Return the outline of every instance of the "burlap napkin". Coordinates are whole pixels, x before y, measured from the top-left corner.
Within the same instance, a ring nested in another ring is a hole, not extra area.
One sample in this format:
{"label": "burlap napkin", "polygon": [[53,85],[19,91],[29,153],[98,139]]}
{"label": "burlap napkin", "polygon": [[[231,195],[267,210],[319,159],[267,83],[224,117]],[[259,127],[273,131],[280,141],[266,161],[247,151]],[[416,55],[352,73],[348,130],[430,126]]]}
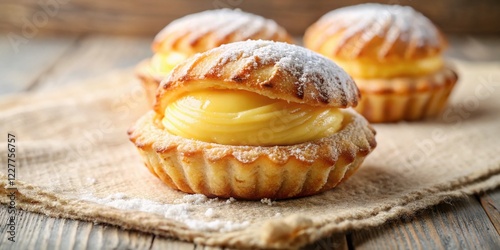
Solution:
{"label": "burlap napkin", "polygon": [[[142,90],[130,72],[117,72],[70,88],[51,90],[46,92],[5,97],[0,102],[1,166],[7,165],[7,132],[16,135],[16,207],[20,209],[61,217],[105,223],[209,245],[240,247],[298,247],[333,233],[379,225],[390,219],[436,204],[446,199],[474,193],[497,187],[500,182],[500,66],[496,64],[469,64],[457,61],[460,80],[452,99],[451,106],[441,119],[422,122],[376,125],[379,146],[352,178],[335,189],[312,197],[281,201],[249,201],[210,199],[200,195],[188,195],[169,189],[145,169],[134,147],[127,139],[126,130],[147,109]],[[6,167],[0,173],[0,201],[5,204],[11,200],[6,196],[8,184]]]}

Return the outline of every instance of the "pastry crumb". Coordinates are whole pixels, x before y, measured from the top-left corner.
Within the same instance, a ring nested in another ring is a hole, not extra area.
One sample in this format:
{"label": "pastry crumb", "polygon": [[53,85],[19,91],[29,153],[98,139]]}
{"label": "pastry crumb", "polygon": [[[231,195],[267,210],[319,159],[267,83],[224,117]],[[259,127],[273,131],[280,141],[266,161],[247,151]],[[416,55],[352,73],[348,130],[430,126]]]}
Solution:
{"label": "pastry crumb", "polygon": [[264,198],[260,200],[262,202],[260,203],[266,204],[270,206],[272,206],[275,202],[268,198]]}
{"label": "pastry crumb", "polygon": [[236,199],[232,197],[230,197],[230,198],[226,200],[226,204],[230,204],[236,201]]}

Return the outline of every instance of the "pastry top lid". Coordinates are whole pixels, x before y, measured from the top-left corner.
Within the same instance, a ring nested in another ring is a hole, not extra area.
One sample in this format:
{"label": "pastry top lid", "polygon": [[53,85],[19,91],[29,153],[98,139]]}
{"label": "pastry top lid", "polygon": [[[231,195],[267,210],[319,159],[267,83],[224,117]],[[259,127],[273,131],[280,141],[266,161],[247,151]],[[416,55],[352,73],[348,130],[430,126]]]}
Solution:
{"label": "pastry top lid", "polygon": [[391,59],[416,59],[440,54],[448,46],[445,38],[435,25],[426,17],[409,6],[374,4],[362,4],[334,10],[326,14],[306,31],[304,42],[307,47],[333,58],[347,59],[368,58],[380,60]]}
{"label": "pastry top lid", "polygon": [[313,106],[344,108],[356,106],[360,94],[352,78],[342,69],[329,59],[305,48],[285,43],[259,40],[257,41],[249,40],[242,42],[230,43],[194,56],[179,64],[162,83],[157,93],[155,108],[156,112],[162,114],[167,105],[185,93],[205,89],[230,89],[250,91],[274,99],[279,99],[295,103],[302,103]]}
{"label": "pastry top lid", "polygon": [[217,47],[223,44],[251,39],[255,40],[260,39],[287,42],[291,43],[293,40],[283,27],[279,26],[275,21],[256,15],[244,12],[240,10],[224,9],[217,9],[215,10],[209,10],[185,16],[172,22],[160,31],[156,36],[152,45],[153,52],[170,51],[176,51],[190,55]]}

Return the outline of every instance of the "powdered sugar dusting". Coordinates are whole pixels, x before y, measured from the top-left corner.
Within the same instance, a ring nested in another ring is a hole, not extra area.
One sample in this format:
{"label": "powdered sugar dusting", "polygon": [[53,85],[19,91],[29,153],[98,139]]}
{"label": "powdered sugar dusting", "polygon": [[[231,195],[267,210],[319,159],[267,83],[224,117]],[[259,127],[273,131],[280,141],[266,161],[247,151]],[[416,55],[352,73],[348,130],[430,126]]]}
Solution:
{"label": "powdered sugar dusting", "polygon": [[[214,10],[209,10],[184,16],[172,22],[159,32],[154,41],[161,43],[168,42],[172,47],[181,40],[186,40],[188,45],[196,44],[198,40],[209,34],[221,41],[228,38],[227,42],[241,41],[256,37],[261,39],[287,41],[289,38],[285,30],[273,21],[254,14],[244,12],[238,9],[218,9]],[[214,39],[215,44],[208,44],[206,49],[217,47],[219,44]]]}
{"label": "powdered sugar dusting", "polygon": [[88,177],[87,176],[86,181],[89,185],[93,185],[97,183],[97,180],[94,178]]}
{"label": "powdered sugar dusting", "polygon": [[296,95],[303,99],[318,99],[325,103],[331,103],[338,106],[348,106],[348,100],[357,100],[358,91],[349,75],[342,69],[329,59],[302,47],[279,42],[266,41],[258,40],[232,43],[221,46],[216,50],[221,51],[219,58],[218,64],[215,68],[222,67],[230,62],[241,61],[245,62],[246,68],[257,68],[263,65],[273,65],[278,69],[292,75],[297,81],[294,83],[296,88]]}
{"label": "powdered sugar dusting", "polygon": [[[235,202],[236,201],[233,197],[225,201],[221,201],[217,198],[211,199],[201,194],[186,195],[181,199],[175,200],[173,204],[164,204],[150,200],[137,198],[128,198],[124,193],[116,193],[103,198],[96,197],[89,193],[81,196],[80,199],[112,207],[123,210],[130,210],[158,214],[170,219],[176,220],[185,223],[189,228],[204,231],[228,232],[243,229],[250,225],[249,221],[238,222],[222,220],[223,219],[213,219],[218,217],[216,210],[221,206]],[[204,218],[194,218],[193,215],[197,209],[205,209]],[[209,204],[213,204],[214,207],[202,208]]]}
{"label": "powdered sugar dusting", "polygon": [[211,202],[214,200],[210,199],[207,199],[209,198],[202,194],[195,194],[191,195],[185,195],[182,199],[173,201],[177,203],[198,204],[202,204],[207,202]]}
{"label": "powdered sugar dusting", "polygon": [[312,144],[309,144],[304,147],[306,148],[293,148],[290,150],[290,154],[296,158],[301,161],[313,163],[311,162],[314,162],[314,155],[316,155],[318,150],[318,147]]}
{"label": "powdered sugar dusting", "polygon": [[[360,31],[366,30],[375,24],[379,24],[382,26],[394,20],[390,26],[395,29],[400,30],[402,34],[420,31],[428,31],[421,34],[418,38],[423,40],[427,40],[433,44],[437,44],[438,40],[437,39],[438,35],[431,21],[426,17],[409,6],[391,5],[370,3],[366,4],[363,4],[341,8],[331,11],[321,18],[320,22],[328,20],[330,23],[334,19],[340,23],[336,24],[346,28],[346,36],[350,36]],[[404,38],[408,39],[411,37],[406,35]]]}
{"label": "powdered sugar dusting", "polygon": [[337,50],[349,41],[349,39],[356,35],[361,34],[361,38],[352,43],[356,48],[352,50],[355,56],[375,37],[384,37],[385,39],[380,50],[379,56],[385,56],[397,40],[414,43],[415,47],[421,47],[425,45],[436,47],[440,45],[441,34],[429,19],[409,6],[391,5],[368,3],[336,9],[323,16],[317,23],[318,26],[326,26],[324,35],[328,36],[340,31],[344,32],[340,40],[339,39]]}
{"label": "powdered sugar dusting", "polygon": [[260,155],[255,152],[248,150],[250,151],[238,151],[232,152],[232,155],[241,162],[245,163],[249,163],[254,161],[258,159]]}
{"label": "powdered sugar dusting", "polygon": [[214,216],[214,210],[213,208],[209,208],[205,211],[204,215],[209,218],[215,217]]}

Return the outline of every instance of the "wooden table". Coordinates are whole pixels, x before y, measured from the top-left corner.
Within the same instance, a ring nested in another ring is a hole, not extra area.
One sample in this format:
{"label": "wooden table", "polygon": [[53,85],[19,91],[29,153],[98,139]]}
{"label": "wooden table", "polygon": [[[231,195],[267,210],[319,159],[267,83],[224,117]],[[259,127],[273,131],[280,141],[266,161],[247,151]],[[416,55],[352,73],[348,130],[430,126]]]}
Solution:
{"label": "wooden table", "polygon": [[[56,89],[73,81],[92,77],[108,72],[113,69],[132,67],[142,59],[151,55],[149,47],[152,38],[144,38],[88,35],[64,37],[36,37],[14,48],[5,34],[0,34],[0,96],[11,93],[38,91],[42,89]],[[412,217],[395,220],[380,227],[334,235],[307,246],[307,249],[488,249],[500,249],[500,188],[487,193],[445,203],[420,212]],[[17,211],[18,225],[16,238],[19,242],[13,243],[7,240],[5,226],[8,216],[6,206],[0,206],[0,249],[162,249],[166,248],[185,249],[212,249],[212,248],[134,231],[124,230],[116,227],[66,219],[58,219],[23,211]],[[452,37],[449,56],[472,61],[485,61],[500,60],[500,38]]]}

